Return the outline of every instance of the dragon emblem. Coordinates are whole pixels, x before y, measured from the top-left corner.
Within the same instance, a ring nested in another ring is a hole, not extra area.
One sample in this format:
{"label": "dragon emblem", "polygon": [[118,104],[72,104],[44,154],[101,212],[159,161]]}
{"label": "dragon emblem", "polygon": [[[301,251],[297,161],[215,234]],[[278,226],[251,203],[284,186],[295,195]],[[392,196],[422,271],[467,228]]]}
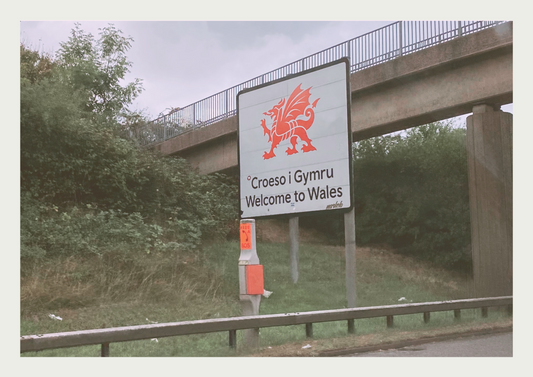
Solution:
{"label": "dragon emblem", "polygon": [[314,119],[314,109],[319,99],[316,99],[311,106],[309,100],[311,87],[305,90],[301,90],[301,83],[291,94],[285,103],[285,98],[281,99],[279,103],[263,114],[269,116],[274,121],[270,130],[266,125],[265,119],[261,119],[261,125],[264,131],[264,135],[268,135],[271,146],[270,151],[263,154],[263,159],[268,159],[275,157],[274,150],[280,142],[289,139],[292,146],[286,149],[287,156],[298,153],[296,147],[298,138],[305,143],[301,149],[304,153],[317,149],[311,144],[311,140],[307,135],[307,130],[312,126]]}

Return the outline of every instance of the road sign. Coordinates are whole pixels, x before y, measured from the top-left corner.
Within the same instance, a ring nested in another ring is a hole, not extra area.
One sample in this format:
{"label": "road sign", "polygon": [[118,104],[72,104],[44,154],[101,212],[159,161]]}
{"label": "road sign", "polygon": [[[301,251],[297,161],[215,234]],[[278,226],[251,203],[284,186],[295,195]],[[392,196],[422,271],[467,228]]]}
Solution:
{"label": "road sign", "polygon": [[345,58],[262,86],[240,91],[237,97],[239,144],[240,190],[241,218],[257,218],[278,215],[294,215],[326,210],[349,210],[353,207],[352,198],[349,61]]}

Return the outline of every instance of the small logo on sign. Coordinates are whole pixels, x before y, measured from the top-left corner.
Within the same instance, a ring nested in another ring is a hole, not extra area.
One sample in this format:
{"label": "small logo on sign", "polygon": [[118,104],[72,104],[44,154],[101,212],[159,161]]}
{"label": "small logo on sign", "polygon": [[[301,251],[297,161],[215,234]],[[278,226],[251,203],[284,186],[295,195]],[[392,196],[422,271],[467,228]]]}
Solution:
{"label": "small logo on sign", "polygon": [[327,209],[332,209],[339,208],[343,207],[343,202],[341,201],[340,203],[338,202],[331,204],[327,205],[326,208]]}

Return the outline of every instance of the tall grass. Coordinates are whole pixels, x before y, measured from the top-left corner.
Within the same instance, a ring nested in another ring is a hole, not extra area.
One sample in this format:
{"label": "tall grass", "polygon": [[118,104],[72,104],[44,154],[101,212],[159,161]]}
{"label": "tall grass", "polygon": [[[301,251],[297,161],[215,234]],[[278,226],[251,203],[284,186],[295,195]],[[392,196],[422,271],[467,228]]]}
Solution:
{"label": "tall grass", "polygon": [[[240,252],[238,242],[224,242],[210,245],[201,254],[177,255],[168,254],[148,255],[127,263],[115,260],[66,258],[26,267],[21,286],[21,335],[166,322],[223,317],[239,316],[243,313],[239,302],[237,264]],[[262,298],[260,314],[282,313],[343,308],[346,302],[345,292],[343,247],[300,244],[299,281],[293,285],[290,274],[288,245],[283,243],[258,243],[259,258],[264,267],[265,289],[273,292],[269,298]],[[463,276],[416,262],[386,250],[358,248],[357,265],[357,305],[361,307],[414,302],[435,301],[468,297],[468,280]],[[246,355],[253,351],[243,348],[243,333],[238,331],[238,352],[228,349],[228,333],[196,335],[111,344],[111,356],[211,356]],[[395,329],[386,331],[385,318],[356,320],[356,336],[386,332],[392,335],[396,332],[434,329],[455,324],[452,313],[432,313],[430,324],[424,324],[421,315],[395,317]],[[305,341],[305,329],[301,326],[260,329],[261,346],[274,346],[296,341]],[[347,336],[346,322],[316,323],[313,328],[315,340]],[[23,354],[25,356],[99,356],[99,346],[91,346]],[[476,311],[464,311],[461,322],[484,321]],[[48,313],[63,317],[62,321],[50,319]],[[497,314],[491,313],[489,320],[498,319]]]}

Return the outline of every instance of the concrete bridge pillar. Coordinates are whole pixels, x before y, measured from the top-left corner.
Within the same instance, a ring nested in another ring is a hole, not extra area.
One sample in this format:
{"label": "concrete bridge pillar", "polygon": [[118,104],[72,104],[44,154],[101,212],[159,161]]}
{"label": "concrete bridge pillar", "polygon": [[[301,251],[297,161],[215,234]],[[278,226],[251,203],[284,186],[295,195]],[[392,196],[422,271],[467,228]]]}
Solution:
{"label": "concrete bridge pillar", "polygon": [[512,267],[512,124],[512,114],[503,112],[488,105],[473,106],[473,115],[467,117],[467,152],[471,222],[471,238],[475,297],[489,297],[505,295],[512,295],[513,272]]}

